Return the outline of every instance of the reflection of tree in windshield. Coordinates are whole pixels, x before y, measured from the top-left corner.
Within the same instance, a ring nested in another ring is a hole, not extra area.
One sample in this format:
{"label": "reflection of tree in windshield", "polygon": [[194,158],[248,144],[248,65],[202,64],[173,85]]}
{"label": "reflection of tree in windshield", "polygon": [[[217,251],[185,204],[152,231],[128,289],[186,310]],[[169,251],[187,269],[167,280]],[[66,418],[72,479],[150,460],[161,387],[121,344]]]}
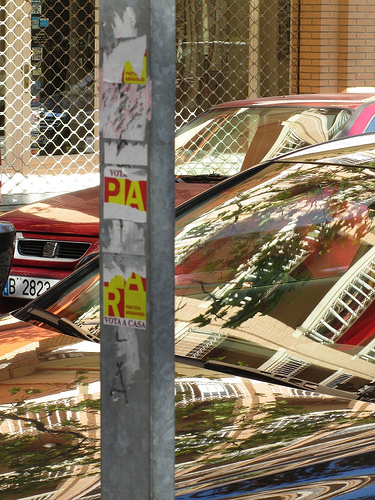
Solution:
{"label": "reflection of tree in windshield", "polygon": [[257,313],[266,314],[275,308],[285,293],[294,289],[297,283],[307,283],[313,279],[331,278],[336,280],[352,265],[360,252],[366,252],[370,246],[365,244],[364,240],[372,225],[367,207],[371,204],[375,194],[374,178],[357,169],[310,166],[304,165],[245,192],[203,215],[190,225],[187,231],[177,237],[177,275],[185,276],[187,285],[200,280],[205,285],[216,284],[210,292],[212,303],[205,313],[195,319],[201,325],[208,324],[213,316],[224,319],[224,326],[236,327]]}

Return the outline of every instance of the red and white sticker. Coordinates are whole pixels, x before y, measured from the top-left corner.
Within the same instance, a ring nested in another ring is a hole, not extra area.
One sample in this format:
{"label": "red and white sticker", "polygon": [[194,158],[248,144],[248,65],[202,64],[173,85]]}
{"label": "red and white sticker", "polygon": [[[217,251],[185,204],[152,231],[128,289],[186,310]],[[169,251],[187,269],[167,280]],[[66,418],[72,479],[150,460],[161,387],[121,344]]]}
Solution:
{"label": "red and white sticker", "polygon": [[129,167],[117,167],[106,167],[104,178],[104,206],[103,215],[105,219],[117,219],[128,220],[136,222],[145,223],[147,214],[147,185],[146,174],[140,169],[135,170]]}

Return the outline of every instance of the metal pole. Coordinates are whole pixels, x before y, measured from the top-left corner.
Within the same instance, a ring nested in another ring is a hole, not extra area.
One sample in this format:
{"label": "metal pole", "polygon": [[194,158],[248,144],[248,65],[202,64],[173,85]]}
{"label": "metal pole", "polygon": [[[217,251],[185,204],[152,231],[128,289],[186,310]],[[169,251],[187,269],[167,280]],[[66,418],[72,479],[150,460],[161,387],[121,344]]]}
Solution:
{"label": "metal pole", "polygon": [[135,500],[153,499],[166,500],[174,498],[174,277],[173,252],[174,230],[174,117],[175,6],[173,0],[100,0],[100,90],[101,224],[100,231],[102,291],[101,352],[102,430],[102,500],[124,499]]}

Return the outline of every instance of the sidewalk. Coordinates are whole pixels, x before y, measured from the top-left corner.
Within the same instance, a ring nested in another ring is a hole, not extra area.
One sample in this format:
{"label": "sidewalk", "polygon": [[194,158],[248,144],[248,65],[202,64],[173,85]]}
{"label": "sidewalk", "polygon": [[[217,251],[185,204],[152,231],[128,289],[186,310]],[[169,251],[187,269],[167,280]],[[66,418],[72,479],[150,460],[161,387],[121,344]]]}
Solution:
{"label": "sidewalk", "polygon": [[6,174],[2,174],[1,185],[1,193],[0,210],[4,212],[16,207],[41,200],[49,197],[98,185],[100,181],[100,173],[71,174],[41,175],[29,174],[26,178],[22,173],[17,173],[10,177]]}

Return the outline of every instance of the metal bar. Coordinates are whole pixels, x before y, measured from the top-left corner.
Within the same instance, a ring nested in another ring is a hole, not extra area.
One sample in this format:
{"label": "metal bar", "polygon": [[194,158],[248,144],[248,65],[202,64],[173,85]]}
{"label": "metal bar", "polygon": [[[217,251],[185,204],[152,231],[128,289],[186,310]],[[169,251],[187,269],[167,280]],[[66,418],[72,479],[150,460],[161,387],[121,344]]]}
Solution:
{"label": "metal bar", "polygon": [[361,275],[363,276],[374,283],[375,283],[375,278],[371,276],[367,273],[363,271],[362,271]]}
{"label": "metal bar", "polygon": [[[370,291],[372,291],[372,287],[367,284],[367,283],[357,276],[356,281],[360,283],[363,287]],[[367,295],[366,296],[367,298]]]}
{"label": "metal bar", "polygon": [[362,304],[356,297],[346,290],[344,292],[354,301],[360,306],[362,306]]}
{"label": "metal bar", "polygon": [[321,323],[336,336],[337,335],[340,333],[339,330],[337,330],[329,325],[326,321],[322,320],[321,319]]}
{"label": "metal bar", "polygon": [[101,500],[117,499],[168,500],[174,498],[174,251],[174,88],[175,35],[174,3],[170,0],[100,0],[100,66],[101,78],[100,95],[101,225],[100,229],[102,294],[101,344],[102,444]]}
{"label": "metal bar", "polygon": [[[368,297],[368,295],[360,288],[353,283],[350,283],[350,287],[354,288],[355,290],[365,297],[366,300]],[[362,281],[357,278],[356,277],[356,281],[360,281],[360,282]],[[370,288],[369,286],[368,288]]]}
{"label": "metal bar", "polygon": [[335,317],[342,323],[346,326],[348,325],[347,321],[346,321],[337,313],[333,307],[330,307],[329,310],[330,313]]}
{"label": "metal bar", "polygon": [[340,305],[348,311],[349,311],[351,315],[356,315],[355,311],[351,308],[340,298],[337,299],[337,300]]}

